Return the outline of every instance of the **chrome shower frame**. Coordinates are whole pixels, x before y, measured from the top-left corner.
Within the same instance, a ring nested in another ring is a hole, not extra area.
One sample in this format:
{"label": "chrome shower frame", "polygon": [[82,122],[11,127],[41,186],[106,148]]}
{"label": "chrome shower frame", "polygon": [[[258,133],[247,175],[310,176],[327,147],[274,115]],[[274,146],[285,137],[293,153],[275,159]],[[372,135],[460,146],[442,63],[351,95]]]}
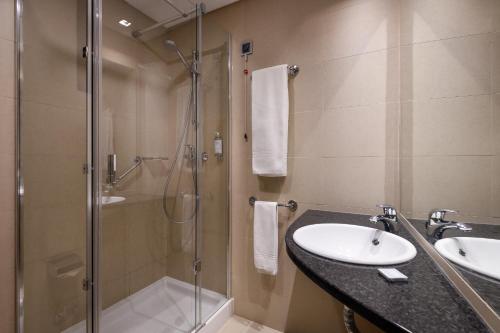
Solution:
{"label": "chrome shower frame", "polygon": [[[97,257],[99,246],[99,221],[100,199],[98,190],[100,181],[99,173],[94,171],[99,162],[98,149],[98,114],[100,105],[101,67],[100,47],[101,37],[101,0],[86,0],[86,40],[82,50],[82,55],[86,60],[86,116],[87,130],[86,161],[83,167],[83,171],[86,175],[86,275],[82,286],[86,292],[86,333],[98,332],[100,304],[98,285],[98,264]],[[24,193],[23,166],[21,156],[21,120],[23,69],[21,62],[24,50],[23,45],[23,0],[15,0],[15,100],[15,126],[15,186],[16,190],[15,211],[15,269],[16,273],[15,332],[24,333],[24,281],[23,250],[22,246],[23,242],[22,232],[23,227]]]}
{"label": "chrome shower frame", "polygon": [[15,248],[15,268],[16,272],[15,283],[15,314],[16,318],[15,323],[15,329],[17,333],[24,333],[24,269],[22,259],[23,255],[22,248],[22,227],[24,196],[24,184],[22,172],[21,147],[21,119],[20,115],[21,105],[21,88],[23,80],[23,73],[21,63],[21,59],[23,52],[23,35],[22,26],[23,0],[15,0],[15,58],[15,95],[16,99],[15,104],[16,109],[15,120],[16,129],[15,134],[15,205],[15,235],[16,239]]}
{"label": "chrome shower frame", "polygon": [[[86,7],[86,40],[83,45],[82,56],[86,58],[86,124],[87,128],[86,159],[83,169],[86,176],[86,254],[86,268],[83,286],[85,291],[86,305],[86,333],[98,333],[102,311],[99,266],[100,268],[101,224],[100,218],[101,208],[101,184],[104,184],[99,168],[101,162],[99,152],[99,118],[102,102],[102,0],[84,0]],[[16,333],[25,333],[23,265],[23,210],[24,188],[21,153],[21,120],[23,73],[22,63],[23,49],[23,0],[15,0],[15,32],[16,126],[15,139],[16,143],[15,170],[16,190],[15,227],[16,241],[15,245],[16,295]],[[196,14],[196,52],[193,58],[192,71],[196,128],[196,165],[196,193],[201,193],[202,187],[203,119],[202,87],[201,83],[203,28],[202,18],[205,13],[205,6],[200,4],[186,14]],[[228,300],[231,296],[231,270],[230,207],[231,189],[230,159],[228,159],[227,171],[228,195],[225,207],[228,224],[226,231],[226,255],[227,283],[226,296]],[[202,215],[203,203],[198,194],[196,198],[196,231],[194,241],[195,246],[194,269],[203,258],[202,247],[202,230],[203,224]],[[204,326],[201,303],[202,273],[198,270],[195,275],[195,332]],[[231,136],[229,123],[231,116],[231,44],[229,39],[227,47],[228,57],[228,97],[227,136]],[[160,21],[156,26],[144,29],[140,34],[166,24]],[[228,155],[230,152],[230,140],[228,140]],[[142,159],[152,159],[147,156]]]}

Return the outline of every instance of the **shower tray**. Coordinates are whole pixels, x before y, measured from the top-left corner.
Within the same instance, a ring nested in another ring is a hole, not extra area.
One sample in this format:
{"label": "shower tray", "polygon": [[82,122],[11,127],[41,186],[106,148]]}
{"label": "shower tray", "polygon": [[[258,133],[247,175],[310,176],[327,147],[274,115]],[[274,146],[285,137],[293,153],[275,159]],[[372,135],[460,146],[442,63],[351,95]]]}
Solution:
{"label": "shower tray", "polygon": [[[169,277],[165,277],[141,290],[103,310],[101,321],[102,325],[100,331],[104,333],[184,333],[191,332],[194,326],[194,315],[191,310],[195,308],[195,302],[194,285]],[[206,322],[209,316],[222,307],[227,300],[222,294],[202,288],[202,310],[204,314],[202,322]],[[65,330],[61,333],[85,333],[85,321],[81,321]]]}

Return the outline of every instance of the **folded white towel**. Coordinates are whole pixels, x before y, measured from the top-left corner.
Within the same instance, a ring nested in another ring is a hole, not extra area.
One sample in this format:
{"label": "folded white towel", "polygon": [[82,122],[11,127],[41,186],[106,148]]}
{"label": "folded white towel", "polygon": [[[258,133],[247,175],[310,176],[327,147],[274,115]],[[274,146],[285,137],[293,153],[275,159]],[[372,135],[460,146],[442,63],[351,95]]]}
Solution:
{"label": "folded white towel", "polygon": [[272,275],[276,275],[278,270],[278,220],[277,203],[275,202],[256,201],[254,207],[254,262],[255,266],[259,272]]}
{"label": "folded white towel", "polygon": [[288,66],[287,64],[253,71],[252,76],[252,159],[253,173],[260,176],[277,177],[287,176],[288,121],[289,114],[288,79]]}

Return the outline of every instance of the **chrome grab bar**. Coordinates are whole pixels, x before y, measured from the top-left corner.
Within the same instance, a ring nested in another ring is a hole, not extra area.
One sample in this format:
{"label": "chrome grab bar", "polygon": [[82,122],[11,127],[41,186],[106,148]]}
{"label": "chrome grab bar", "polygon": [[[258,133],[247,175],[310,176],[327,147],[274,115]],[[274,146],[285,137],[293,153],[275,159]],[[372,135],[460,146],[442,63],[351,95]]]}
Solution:
{"label": "chrome grab bar", "polygon": [[164,161],[168,160],[168,157],[157,156],[151,157],[146,157],[136,156],[133,161],[133,164],[120,175],[117,175],[117,169],[116,154],[108,154],[108,167],[107,184],[114,186],[121,182],[125,178],[145,161]]}
{"label": "chrome grab bar", "polygon": [[[286,203],[278,203],[278,207],[285,207],[289,209],[290,211],[295,212],[298,208],[298,203],[294,200],[290,200]],[[254,195],[249,198],[249,202],[250,206],[254,206],[257,199]]]}
{"label": "chrome grab bar", "polygon": [[134,164],[131,166],[126,170],[119,176],[115,178],[115,179],[112,183],[112,185],[116,185],[120,182],[126,177],[134,170],[141,165],[143,161],[141,157],[140,156],[136,156],[134,159]]}
{"label": "chrome grab bar", "polygon": [[148,161],[149,160],[154,161],[158,160],[167,161],[168,159],[168,157],[156,156],[151,157],[147,157],[144,156],[140,158],[144,161]]}

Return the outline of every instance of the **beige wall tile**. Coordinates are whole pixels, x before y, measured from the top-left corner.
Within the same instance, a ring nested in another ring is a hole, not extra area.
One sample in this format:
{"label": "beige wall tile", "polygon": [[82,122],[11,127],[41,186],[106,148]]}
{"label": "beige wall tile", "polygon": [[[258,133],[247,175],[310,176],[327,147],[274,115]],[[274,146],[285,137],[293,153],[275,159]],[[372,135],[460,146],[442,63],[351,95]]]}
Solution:
{"label": "beige wall tile", "polygon": [[8,40],[14,41],[14,33],[15,29],[14,25],[14,21],[15,15],[14,17],[15,0],[0,0],[0,38]]}
{"label": "beige wall tile", "polygon": [[15,152],[15,100],[11,98],[4,98],[0,97],[0,154],[9,155],[13,155]]}
{"label": "beige wall tile", "polygon": [[124,277],[109,281],[103,281],[101,290],[102,292],[102,308],[105,309],[114,304],[122,300],[128,296],[128,285],[127,281],[128,281],[127,277]]}
{"label": "beige wall tile", "polygon": [[320,138],[316,144],[320,146],[320,153],[322,157],[347,156],[385,156],[386,150],[386,117],[392,113],[385,111],[393,106],[390,104],[378,104],[372,106],[352,107],[327,110],[322,115],[321,121]]}
{"label": "beige wall tile", "polygon": [[292,80],[289,80],[289,91],[291,92],[290,103],[290,112],[298,112],[322,110],[324,105],[324,90],[323,83],[326,78],[324,76],[324,67],[320,64],[307,64],[300,66],[300,74]]}
{"label": "beige wall tile", "polygon": [[[85,211],[83,205],[76,205],[66,205],[60,208],[55,211],[52,206],[33,209],[26,209],[23,221],[24,260],[28,261],[36,259],[43,260],[64,253],[72,252],[76,248],[85,248],[85,232],[86,228]],[[84,256],[80,258],[84,261]]]}
{"label": "beige wall tile", "polygon": [[385,158],[377,157],[343,157],[339,158],[326,158],[322,160],[324,170],[322,182],[324,182],[324,190],[325,194],[324,198],[330,207],[337,211],[357,212],[360,209],[373,208],[376,204],[385,202]]}
{"label": "beige wall tile", "polygon": [[442,1],[422,0],[403,0],[401,3],[401,40],[403,44],[417,43],[422,42],[476,34],[487,33],[492,31],[495,23],[495,13],[499,6],[498,2],[494,0],[446,0]]}
{"label": "beige wall tile", "polygon": [[325,34],[326,52],[329,59],[345,57],[395,47],[399,44],[399,1],[395,0],[385,0],[381,1],[350,1],[354,5],[331,9],[331,13],[325,21]]}
{"label": "beige wall tile", "polygon": [[[315,204],[320,204],[324,203],[324,171],[320,158],[290,158],[288,161],[289,175],[284,179],[283,187],[278,190],[277,193],[282,195],[284,200],[294,199],[295,200],[302,203]],[[263,183],[270,183],[270,181],[260,176],[260,181]]]}
{"label": "beige wall tile", "polygon": [[487,35],[476,35],[478,36],[465,37],[401,47],[401,97],[403,101],[412,100],[420,100],[430,98],[464,96],[490,93],[490,53],[491,37]]}
{"label": "beige wall tile", "polygon": [[24,166],[23,170],[24,184],[24,205],[27,210],[38,208],[52,208],[56,205],[69,205],[85,207],[86,189],[85,175],[83,174],[82,169],[84,158],[67,155],[57,154],[37,155],[27,154],[23,156]]}
{"label": "beige wall tile", "polygon": [[500,158],[497,154],[497,156],[493,157],[492,166],[492,176],[490,180],[492,184],[492,192],[490,205],[491,209],[491,216],[495,218],[495,224],[500,224],[499,218],[500,216]]}
{"label": "beige wall tile", "polygon": [[398,65],[399,63],[399,53],[395,50],[386,50],[340,59],[333,60],[325,63],[324,70],[325,108],[329,109],[341,107],[358,106],[368,105],[393,101],[398,101],[399,83]]}
{"label": "beige wall tile", "polygon": [[491,100],[489,95],[474,96],[439,99],[410,103],[403,103],[402,108],[402,128],[403,138],[402,152],[403,156],[448,155],[492,155],[494,147]]}
{"label": "beige wall tile", "polygon": [[493,129],[493,137],[492,135],[494,153],[497,155],[500,155],[500,94],[496,94],[492,95],[492,107],[493,119],[492,123]]}
{"label": "beige wall tile", "polygon": [[[326,27],[329,11],[334,5],[331,1],[317,0],[313,6],[299,0],[285,1],[281,0],[276,2],[280,5],[279,11],[274,15],[269,15],[269,17],[281,17],[287,20],[285,24],[286,30],[285,39],[281,40],[267,51],[272,53],[276,49],[276,45],[282,45],[281,49],[286,52],[285,62],[300,64],[315,64],[324,61],[329,57],[327,53]],[[247,28],[245,33],[249,35],[254,35],[253,31]],[[246,16],[248,21],[255,19],[250,16]],[[244,3],[251,3],[250,0]],[[315,35],[315,39],[310,37]]]}
{"label": "beige wall tile", "polygon": [[27,101],[22,103],[22,113],[21,118],[23,131],[23,154],[38,154],[79,157],[84,157],[86,153],[86,111],[55,107],[50,105],[30,102]]}
{"label": "beige wall tile", "polygon": [[123,210],[118,206],[108,206],[103,208],[102,213],[102,220],[101,263],[102,279],[103,283],[111,283],[109,281],[123,279],[127,274],[127,260],[126,256],[127,250],[126,243],[127,239],[125,218],[126,218]]}
{"label": "beige wall tile", "polygon": [[[15,243],[15,225],[14,221],[15,215],[14,210],[5,210],[1,209],[0,212],[0,250],[5,253],[10,255],[5,255],[0,264],[0,273],[3,277],[7,277],[8,274],[13,273],[15,265],[14,247]],[[3,289],[14,289],[14,285],[9,283],[13,281],[13,277],[5,283],[0,290],[0,295],[3,293],[4,295],[8,292]],[[3,301],[0,296],[0,303]],[[0,281],[4,282],[3,281],[0,277]],[[13,188],[9,189],[13,191]]]}
{"label": "beige wall tile", "polygon": [[494,33],[492,39],[492,71],[491,76],[492,74],[492,93],[500,93],[500,33]]}
{"label": "beige wall tile", "polygon": [[14,81],[15,76],[14,65],[14,42],[10,40],[0,39],[0,97],[5,97],[14,98],[15,94]]}
{"label": "beige wall tile", "polygon": [[[14,286],[15,276],[15,271],[13,267],[9,268],[2,264],[0,267],[0,281],[2,281],[2,288],[0,288],[0,331],[8,333],[14,332],[15,326],[15,290]],[[6,253],[12,252],[12,248],[9,248]],[[0,212],[0,216],[2,215]],[[1,232],[3,233],[3,229]]]}
{"label": "beige wall tile", "polygon": [[405,195],[402,203],[403,209],[419,216],[425,216],[432,209],[436,207],[443,207],[460,210],[462,216],[468,217],[491,216],[490,204],[491,193],[492,158],[487,156],[459,156],[437,157],[416,157],[403,163],[410,164],[405,167],[402,176],[402,190]]}
{"label": "beige wall tile", "polygon": [[321,111],[313,111],[311,112],[303,112],[291,114],[289,120],[289,132],[288,151],[288,155],[292,157],[318,157],[320,150],[321,130],[322,124],[321,120],[323,116]]}

